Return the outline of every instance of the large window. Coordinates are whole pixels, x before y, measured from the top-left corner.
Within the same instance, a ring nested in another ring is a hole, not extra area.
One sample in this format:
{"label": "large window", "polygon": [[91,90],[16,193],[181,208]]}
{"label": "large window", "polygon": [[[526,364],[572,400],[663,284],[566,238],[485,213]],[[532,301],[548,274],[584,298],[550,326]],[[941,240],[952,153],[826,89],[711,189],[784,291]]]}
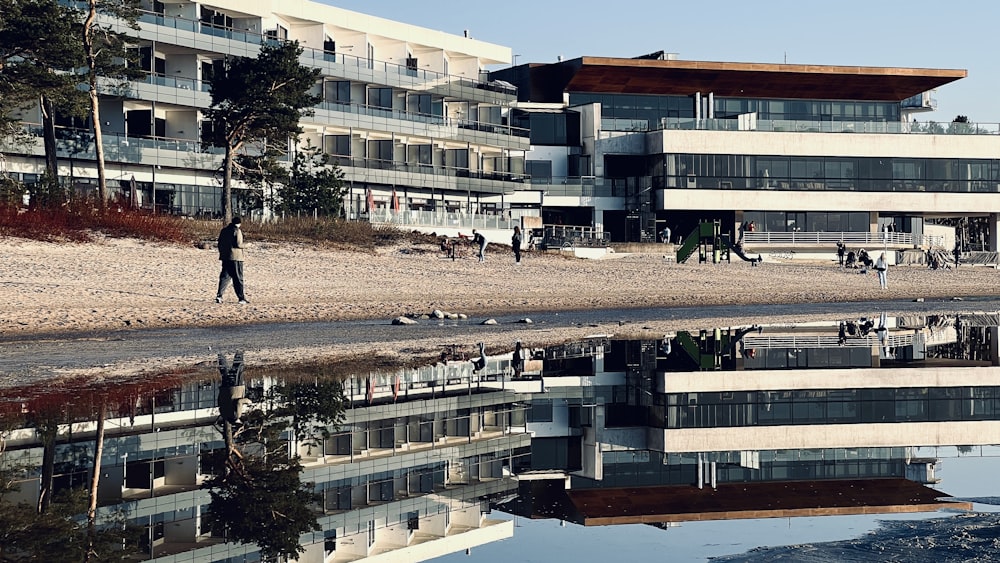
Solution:
{"label": "large window", "polygon": [[368,105],[370,106],[388,109],[392,109],[393,105],[393,92],[392,88],[369,88],[368,93]]}
{"label": "large window", "polygon": [[[756,112],[760,120],[822,121],[857,121],[898,122],[900,118],[900,104],[895,102],[826,100],[731,98],[714,97],[714,116],[718,119],[730,119],[742,114]],[[696,96],[619,94],[570,93],[570,105],[600,103],[602,107],[602,118],[624,126],[631,124],[655,129],[661,118],[693,118],[696,114]]]}
{"label": "large window", "polygon": [[826,190],[847,191],[1000,193],[1000,159],[956,159],[865,157],[809,157],[679,154],[651,156],[646,168],[656,187],[671,188],[791,190],[798,191]]}
{"label": "large window", "polygon": [[351,153],[350,135],[328,135],[324,137],[324,148],[326,153],[334,156],[345,157],[349,157]]}
{"label": "large window", "polygon": [[375,160],[386,161],[391,162],[393,159],[393,142],[390,140],[370,140],[368,143],[368,159]]}
{"label": "large window", "polygon": [[324,84],[324,101],[329,102],[347,104],[351,103],[351,83],[348,81],[326,81]]}
{"label": "large window", "polygon": [[525,167],[526,173],[530,176],[533,183],[550,183],[552,176],[552,162],[547,160],[529,160],[525,162]]}
{"label": "large window", "polygon": [[668,428],[694,428],[826,424],[831,422],[850,423],[884,423],[983,420],[1000,420],[997,396],[1000,389],[993,387],[966,387],[962,388],[901,388],[843,389],[799,391],[776,391],[669,394],[665,396],[667,415],[661,423]]}
{"label": "large window", "polygon": [[530,118],[530,139],[532,145],[543,145],[578,146],[580,142],[580,129],[579,114],[574,112],[568,113],[531,113]]}

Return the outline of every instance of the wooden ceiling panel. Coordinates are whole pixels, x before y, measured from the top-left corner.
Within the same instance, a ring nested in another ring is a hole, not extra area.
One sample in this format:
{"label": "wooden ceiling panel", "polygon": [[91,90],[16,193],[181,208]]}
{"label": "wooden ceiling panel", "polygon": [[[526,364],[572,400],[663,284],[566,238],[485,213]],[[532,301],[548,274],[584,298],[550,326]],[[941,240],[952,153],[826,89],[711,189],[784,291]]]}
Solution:
{"label": "wooden ceiling panel", "polygon": [[725,97],[830,99],[885,101],[899,101],[965,77],[965,70],[860,67],[735,63],[712,63],[693,61],[584,58],[566,62],[576,70],[567,76],[565,63],[538,67],[532,71],[548,71],[550,67],[563,67],[555,71],[562,75],[559,82],[565,81],[564,91],[577,92],[671,95],[692,95],[698,92]]}

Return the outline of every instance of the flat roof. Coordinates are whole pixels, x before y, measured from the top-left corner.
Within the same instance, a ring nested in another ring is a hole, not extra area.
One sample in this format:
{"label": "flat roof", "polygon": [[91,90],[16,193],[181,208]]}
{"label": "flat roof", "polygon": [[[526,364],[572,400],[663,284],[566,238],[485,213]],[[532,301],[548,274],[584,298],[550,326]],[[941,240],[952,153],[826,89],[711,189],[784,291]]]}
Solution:
{"label": "flat roof", "polygon": [[832,99],[897,102],[968,76],[965,69],[931,69],[846,66],[638,59],[595,57],[581,57],[564,62],[531,66],[532,82],[550,97],[556,89],[560,92],[581,92],[627,94],[692,95],[698,92],[726,97],[812,99]]}
{"label": "flat roof", "polygon": [[922,484],[900,478],[769,482],[720,484],[715,490],[707,486],[702,489],[692,486],[663,486],[624,488],[575,489],[564,491],[584,526],[605,525],[805,516],[926,512],[946,509],[972,510],[972,503],[942,501],[949,496]]}

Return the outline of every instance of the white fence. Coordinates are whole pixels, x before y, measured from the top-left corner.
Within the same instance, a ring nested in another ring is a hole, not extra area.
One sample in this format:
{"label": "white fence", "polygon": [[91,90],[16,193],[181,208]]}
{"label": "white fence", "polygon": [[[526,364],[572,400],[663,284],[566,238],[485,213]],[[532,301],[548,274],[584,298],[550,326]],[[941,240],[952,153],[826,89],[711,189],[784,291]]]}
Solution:
{"label": "white fence", "polygon": [[402,210],[397,212],[391,209],[377,209],[370,213],[361,215],[362,220],[367,217],[368,221],[374,224],[385,224],[397,226],[441,227],[446,228],[512,230],[515,225],[520,225],[520,218],[512,218],[505,214],[486,214],[455,212]]}
{"label": "white fence", "polygon": [[745,232],[743,240],[746,245],[759,244],[775,245],[824,246],[835,246],[837,242],[842,241],[849,247],[866,246],[872,247],[883,246],[905,246],[934,247],[943,248],[945,243],[944,237],[931,235],[915,236],[911,233],[897,232],[802,232],[766,232],[756,231],[754,232]]}

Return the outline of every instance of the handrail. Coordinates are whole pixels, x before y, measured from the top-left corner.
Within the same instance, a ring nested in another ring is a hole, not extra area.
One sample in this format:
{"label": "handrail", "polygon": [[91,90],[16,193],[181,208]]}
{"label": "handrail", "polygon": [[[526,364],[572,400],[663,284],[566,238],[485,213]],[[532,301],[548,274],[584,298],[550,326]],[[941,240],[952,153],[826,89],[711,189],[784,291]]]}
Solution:
{"label": "handrail", "polygon": [[329,111],[339,111],[353,114],[420,122],[432,125],[441,125],[492,133],[528,138],[531,130],[523,128],[494,123],[447,117],[440,115],[421,113],[370,105],[327,101],[319,104],[320,108]]}
{"label": "handrail", "polygon": [[[320,49],[302,46],[304,57],[314,60],[371,68],[376,65],[384,71],[418,78],[429,81],[447,79],[449,83],[511,95],[516,95],[516,87],[494,82],[485,82],[423,69],[415,69],[405,65],[339,53],[333,53]],[[175,29],[259,45],[274,41],[265,34],[254,31],[231,28],[200,21],[143,10],[138,18],[138,22]]]}
{"label": "handrail", "polygon": [[943,135],[1000,135],[1000,124],[996,123],[929,122],[879,121],[838,121],[757,119],[748,126],[741,126],[740,120],[733,118],[723,118],[663,117],[657,120],[604,117],[602,121],[602,130],[632,132],[671,130],[738,131],[765,132],[833,133],[920,134]]}
{"label": "handrail", "polygon": [[800,231],[756,231],[743,233],[743,242],[747,245],[758,244],[781,245],[812,245],[835,246],[837,242],[843,242],[849,246],[855,246],[864,245],[873,247],[884,246],[922,246],[943,247],[945,241],[943,236],[931,235],[916,236],[912,233],[900,232],[882,232],[820,231],[816,232]]}

